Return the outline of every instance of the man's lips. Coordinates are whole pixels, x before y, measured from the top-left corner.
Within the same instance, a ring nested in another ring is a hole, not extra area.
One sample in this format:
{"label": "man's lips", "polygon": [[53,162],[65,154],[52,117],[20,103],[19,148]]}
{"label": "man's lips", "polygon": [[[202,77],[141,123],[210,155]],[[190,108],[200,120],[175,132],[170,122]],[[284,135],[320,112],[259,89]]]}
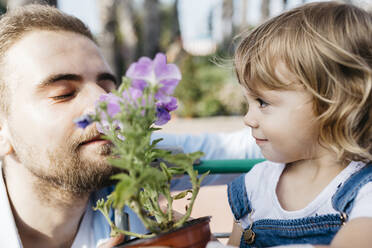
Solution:
{"label": "man's lips", "polygon": [[98,136],[97,136],[93,138],[88,140],[81,143],[80,145],[84,145],[96,143],[101,142],[109,143],[109,141],[101,138],[101,135],[100,135]]}

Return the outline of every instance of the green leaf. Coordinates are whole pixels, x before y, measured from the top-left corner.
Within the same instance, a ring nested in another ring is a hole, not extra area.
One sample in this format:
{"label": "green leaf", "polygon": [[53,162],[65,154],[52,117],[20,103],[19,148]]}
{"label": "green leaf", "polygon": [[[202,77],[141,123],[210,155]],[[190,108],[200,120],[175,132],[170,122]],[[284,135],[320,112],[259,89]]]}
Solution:
{"label": "green leaf", "polygon": [[167,169],[169,170],[168,171],[172,176],[173,177],[175,175],[181,175],[185,173],[185,169],[177,167],[171,167]]}
{"label": "green leaf", "polygon": [[151,131],[158,131],[162,129],[163,128],[152,127],[148,129]]}
{"label": "green leaf", "polygon": [[176,200],[181,199],[187,196],[188,193],[192,193],[192,190],[186,190],[188,191],[184,191],[179,193],[175,196],[172,198]]}
{"label": "green leaf", "polygon": [[120,174],[116,174],[112,176],[111,175],[111,179],[118,180],[125,180],[123,181],[128,180],[132,180],[127,173],[118,173]]}
{"label": "green leaf", "polygon": [[160,165],[161,168],[166,177],[167,177],[167,181],[170,181],[172,178],[172,174],[169,172],[167,167],[165,163],[163,162],[161,162]]}
{"label": "green leaf", "polygon": [[120,209],[124,207],[130,199],[135,198],[136,198],[139,188],[135,185],[137,184],[132,183],[132,180],[128,178],[129,179],[122,180],[116,185],[115,189],[112,194],[114,202],[113,203],[114,207]]}
{"label": "green leaf", "polygon": [[209,172],[211,171],[206,171],[208,172],[203,173],[199,178],[198,181],[200,186],[201,183],[208,174],[209,176]]}

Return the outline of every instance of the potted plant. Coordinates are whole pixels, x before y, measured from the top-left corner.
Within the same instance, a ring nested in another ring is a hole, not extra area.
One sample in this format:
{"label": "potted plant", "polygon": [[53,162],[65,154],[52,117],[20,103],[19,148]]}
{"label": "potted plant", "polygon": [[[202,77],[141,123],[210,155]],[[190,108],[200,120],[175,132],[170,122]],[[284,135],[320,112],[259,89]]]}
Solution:
{"label": "potted plant", "polygon": [[[177,108],[177,100],[172,95],[174,90],[181,78],[181,74],[177,66],[173,64],[167,64],[165,55],[160,53],[152,60],[146,57],[141,58],[130,66],[118,90],[101,96],[96,105],[96,109],[94,114],[83,116],[76,120],[77,125],[84,128],[92,122],[97,122],[97,126],[104,138],[111,141],[113,145],[112,154],[108,160],[111,165],[120,168],[121,172],[111,178],[117,181],[114,191],[106,199],[102,199],[97,202],[95,209],[101,211],[111,226],[111,236],[122,234],[137,237],[142,240],[130,241],[122,247],[161,245],[175,247],[204,247],[210,238],[209,217],[188,221],[202,180],[208,173],[199,176],[197,171],[193,169],[193,163],[203,155],[201,152],[186,154],[174,154],[165,150],[159,149],[155,146],[161,139],[151,141],[151,135],[154,131],[159,130],[158,126],[165,124],[170,120],[170,112]],[[131,208],[139,217],[149,232],[148,234],[138,234],[119,229],[110,219],[109,212],[111,208],[121,212],[125,205]],[[182,175],[186,173],[190,176],[192,188],[175,195],[171,195],[170,184],[173,177]],[[176,219],[172,210],[173,201],[189,196],[189,203],[186,207],[186,214],[180,218]],[[167,203],[165,209],[160,206],[159,198],[164,198]],[[187,240],[195,243],[187,244]],[[188,233],[190,228],[192,234]],[[187,235],[185,239],[181,237]],[[192,239],[193,234],[196,238]]]}

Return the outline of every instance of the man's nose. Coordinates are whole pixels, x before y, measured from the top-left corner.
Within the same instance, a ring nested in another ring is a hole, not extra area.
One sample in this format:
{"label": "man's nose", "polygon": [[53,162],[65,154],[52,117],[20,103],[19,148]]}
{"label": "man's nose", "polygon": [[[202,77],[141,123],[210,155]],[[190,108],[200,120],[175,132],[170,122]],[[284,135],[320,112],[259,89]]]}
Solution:
{"label": "man's nose", "polygon": [[252,128],[258,128],[259,125],[257,119],[254,114],[254,111],[249,109],[248,110],[246,114],[243,119],[243,120],[245,124],[246,125]]}
{"label": "man's nose", "polygon": [[86,96],[85,100],[86,102],[86,108],[84,112],[87,113],[93,113],[95,108],[96,103],[101,95],[109,93],[105,89],[96,84],[92,84],[87,87],[87,91],[85,92]]}

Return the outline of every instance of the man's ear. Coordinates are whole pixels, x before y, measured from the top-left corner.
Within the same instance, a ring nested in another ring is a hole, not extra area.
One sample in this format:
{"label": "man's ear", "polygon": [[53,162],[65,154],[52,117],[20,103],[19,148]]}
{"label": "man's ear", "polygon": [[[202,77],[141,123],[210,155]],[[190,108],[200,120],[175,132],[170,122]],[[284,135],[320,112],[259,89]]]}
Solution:
{"label": "man's ear", "polygon": [[11,138],[10,134],[7,121],[3,120],[0,120],[0,157],[3,157],[12,153],[13,153],[13,147],[11,143],[10,136]]}

